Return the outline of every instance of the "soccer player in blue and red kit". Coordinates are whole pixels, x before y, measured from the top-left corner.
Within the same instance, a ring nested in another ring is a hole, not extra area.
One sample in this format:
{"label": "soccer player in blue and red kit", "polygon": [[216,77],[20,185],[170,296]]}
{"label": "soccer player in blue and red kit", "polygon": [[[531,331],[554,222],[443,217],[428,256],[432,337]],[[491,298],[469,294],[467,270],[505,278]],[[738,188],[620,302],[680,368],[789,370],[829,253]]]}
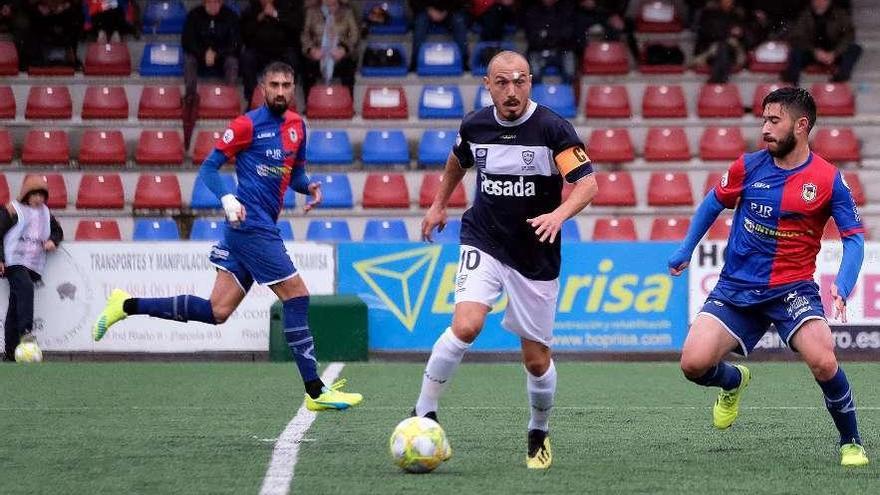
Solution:
{"label": "soccer player in blue and red kit", "polygon": [[740,156],[698,207],[685,240],[668,261],[670,274],[678,276],[686,269],[695,246],[724,208],[736,209],[720,277],[690,329],[682,351],[680,366],[686,378],[700,385],[722,388],[713,409],[713,422],[717,429],[726,429],[736,420],[742,396],[750,381],[750,372],[744,365],[732,365],[722,359],[731,351],[747,356],[772,323],[785,343],[803,358],[825,396],[825,404],[840,434],[840,463],[844,466],[865,466],[869,461],[860,440],[852,389],[835,356],[831,331],[824,313],[818,287],[814,280],[815,262],[826,222],[833,217],[840,231],[843,245],[841,267],[829,294],[833,297],[834,317],[846,322],[846,301],[854,287],[864,256],[864,229],[851,192],[840,171],[809,149],[808,135],[816,120],[816,105],[808,91],[798,88],[782,88],[771,93],[763,100],[763,150]]}
{"label": "soccer player in blue and red kit", "polygon": [[[254,281],[269,286],[283,303],[284,333],[305,385],[305,403],[309,410],[345,409],[361,402],[361,394],[341,392],[341,381],[329,387],[324,384],[318,375],[312,335],[309,330],[307,316],[310,294],[287,253],[276,224],[287,188],[313,197],[305,206],[306,213],[321,201],[320,182],[311,182],[305,171],[306,126],[300,115],[287,108],[294,95],[293,70],[288,64],[277,62],[266,67],[262,81],[267,104],[233,120],[201,167],[199,176],[221,201],[227,217],[223,240],[213,247],[210,259],[217,269],[217,277],[209,300],[190,295],[162,298],[134,298],[118,288],[111,292],[106,306],[93,327],[93,338],[99,341],[113,324],[131,315],[147,315],[175,321],[197,321],[212,324],[222,324],[239,305]],[[227,190],[217,170],[231,157],[236,157],[237,191]]]}

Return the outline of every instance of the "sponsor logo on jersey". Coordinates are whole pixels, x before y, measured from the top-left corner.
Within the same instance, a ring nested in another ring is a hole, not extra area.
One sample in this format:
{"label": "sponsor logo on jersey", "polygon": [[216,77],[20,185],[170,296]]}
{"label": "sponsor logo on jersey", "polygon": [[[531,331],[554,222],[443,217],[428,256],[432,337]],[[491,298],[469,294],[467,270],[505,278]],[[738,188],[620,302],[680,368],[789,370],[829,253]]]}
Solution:
{"label": "sponsor logo on jersey", "polygon": [[263,139],[275,137],[275,133],[270,131],[271,132],[262,132],[257,135],[257,139]]}
{"label": "sponsor logo on jersey", "polygon": [[792,231],[788,231],[778,230],[753,221],[748,218],[743,218],[743,225],[747,232],[776,238],[790,238],[802,236],[802,232]]}
{"label": "sponsor logo on jersey", "polygon": [[298,135],[295,129],[288,129],[288,134],[290,141],[295,142],[297,141],[298,137]]}
{"label": "sponsor logo on jersey", "polygon": [[763,218],[770,218],[772,214],[773,210],[772,206],[762,204],[753,202],[750,202],[750,210],[755,214]]}
{"label": "sponsor logo on jersey", "polygon": [[481,192],[488,195],[495,196],[518,197],[532,197],[536,195],[535,183],[531,181],[525,181],[524,176],[515,181],[511,180],[494,180],[489,178],[483,173],[481,180]]}
{"label": "sponsor logo on jersey", "polygon": [[760,181],[753,184],[752,183],[752,188],[757,189],[770,189],[771,186],[768,184]]}
{"label": "sponsor logo on jersey", "polygon": [[276,148],[277,149],[267,149],[265,152],[266,157],[270,159],[277,160],[282,160],[285,155],[284,151]]}
{"label": "sponsor logo on jersey", "polygon": [[226,129],[222,137],[222,141],[226,144],[228,144],[232,142],[234,138],[234,133],[232,129]]}
{"label": "sponsor logo on jersey", "polygon": [[516,139],[516,134],[504,134],[500,136],[500,139],[505,140],[512,140]]}
{"label": "sponsor logo on jersey", "polygon": [[288,173],[287,167],[283,166],[274,166],[263,164],[258,164],[255,168],[257,175],[264,177],[281,177]]}
{"label": "sponsor logo on jersey", "polygon": [[728,183],[728,172],[725,172],[722,176],[720,180],[720,183],[722,187],[726,187]]}
{"label": "sponsor logo on jersey", "polygon": [[475,159],[475,163],[478,168],[485,168],[487,163],[488,148],[476,148],[474,151]]}
{"label": "sponsor logo on jersey", "polygon": [[815,200],[817,195],[817,188],[815,184],[811,183],[807,183],[803,185],[802,192],[802,199],[807,202],[811,202]]}

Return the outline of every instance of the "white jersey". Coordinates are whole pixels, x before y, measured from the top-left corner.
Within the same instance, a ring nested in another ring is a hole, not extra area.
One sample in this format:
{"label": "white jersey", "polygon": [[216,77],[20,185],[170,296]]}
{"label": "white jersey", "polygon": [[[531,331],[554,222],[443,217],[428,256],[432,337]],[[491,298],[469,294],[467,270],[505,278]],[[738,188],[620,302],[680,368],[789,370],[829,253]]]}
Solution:
{"label": "white jersey", "polygon": [[14,200],[10,202],[16,211],[17,221],[6,234],[3,240],[5,256],[5,262],[7,266],[16,265],[24,266],[41,275],[44,269],[46,261],[46,253],[44,249],[44,243],[50,238],[50,213],[47,206],[31,207]]}

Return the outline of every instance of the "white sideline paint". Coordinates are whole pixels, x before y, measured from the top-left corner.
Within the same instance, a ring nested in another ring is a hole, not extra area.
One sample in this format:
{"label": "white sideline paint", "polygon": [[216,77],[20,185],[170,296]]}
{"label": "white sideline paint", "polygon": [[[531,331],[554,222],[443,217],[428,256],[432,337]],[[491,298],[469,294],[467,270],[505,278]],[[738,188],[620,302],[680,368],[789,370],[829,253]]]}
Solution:
{"label": "white sideline paint", "polygon": [[[265,475],[260,491],[260,495],[287,495],[290,489],[290,485],[293,478],[300,444],[304,435],[316,418],[316,412],[309,411],[303,402],[295,416],[287,425],[275,444],[269,466]],[[333,362],[328,365],[321,376],[321,380],[328,385],[333,383],[339,375],[344,365],[343,363]]]}

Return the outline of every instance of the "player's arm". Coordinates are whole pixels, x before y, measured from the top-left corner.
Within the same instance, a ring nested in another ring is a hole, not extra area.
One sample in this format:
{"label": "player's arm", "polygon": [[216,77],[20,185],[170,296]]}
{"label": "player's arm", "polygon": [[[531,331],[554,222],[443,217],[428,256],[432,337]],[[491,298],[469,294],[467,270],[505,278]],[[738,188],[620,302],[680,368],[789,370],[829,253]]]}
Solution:
{"label": "player's arm", "polygon": [[240,116],[233,121],[215,145],[214,149],[202,163],[199,172],[199,179],[220,199],[226,214],[228,221],[233,222],[244,221],[245,214],[244,208],[237,199],[232,191],[227,188],[219,173],[220,167],[231,157],[251,144],[253,126],[251,120],[244,116]]}
{"label": "player's arm", "polygon": [[[422,239],[432,243],[432,233],[434,228],[437,227],[438,231],[442,231],[446,224],[447,218],[447,205],[452,194],[456,187],[465,176],[467,167],[460,161],[457,153],[464,153],[464,150],[457,152],[455,148],[449,155],[444,169],[439,188],[430,207],[427,211],[422,222]],[[463,147],[457,145],[458,149]]]}
{"label": "player's arm", "polygon": [[306,172],[306,129],[304,124],[301,129],[303,136],[299,149],[295,158],[289,187],[301,194],[312,197],[304,206],[304,212],[307,213],[322,202],[321,182],[313,182]]}
{"label": "player's arm", "polygon": [[855,286],[864,258],[864,230],[853,196],[839,171],[832,190],[831,209],[832,216],[840,231],[843,248],[841,263],[835,282],[831,288],[831,294],[834,300],[835,311],[834,317],[846,322],[846,301]]}
{"label": "player's arm", "polygon": [[551,212],[527,220],[532,227],[541,242],[554,242],[564,222],[579,213],[591,202],[598,192],[598,186],[594,176],[591,162],[582,145],[578,144],[565,149],[555,156],[556,166],[567,182],[575,184],[567,199]]}

